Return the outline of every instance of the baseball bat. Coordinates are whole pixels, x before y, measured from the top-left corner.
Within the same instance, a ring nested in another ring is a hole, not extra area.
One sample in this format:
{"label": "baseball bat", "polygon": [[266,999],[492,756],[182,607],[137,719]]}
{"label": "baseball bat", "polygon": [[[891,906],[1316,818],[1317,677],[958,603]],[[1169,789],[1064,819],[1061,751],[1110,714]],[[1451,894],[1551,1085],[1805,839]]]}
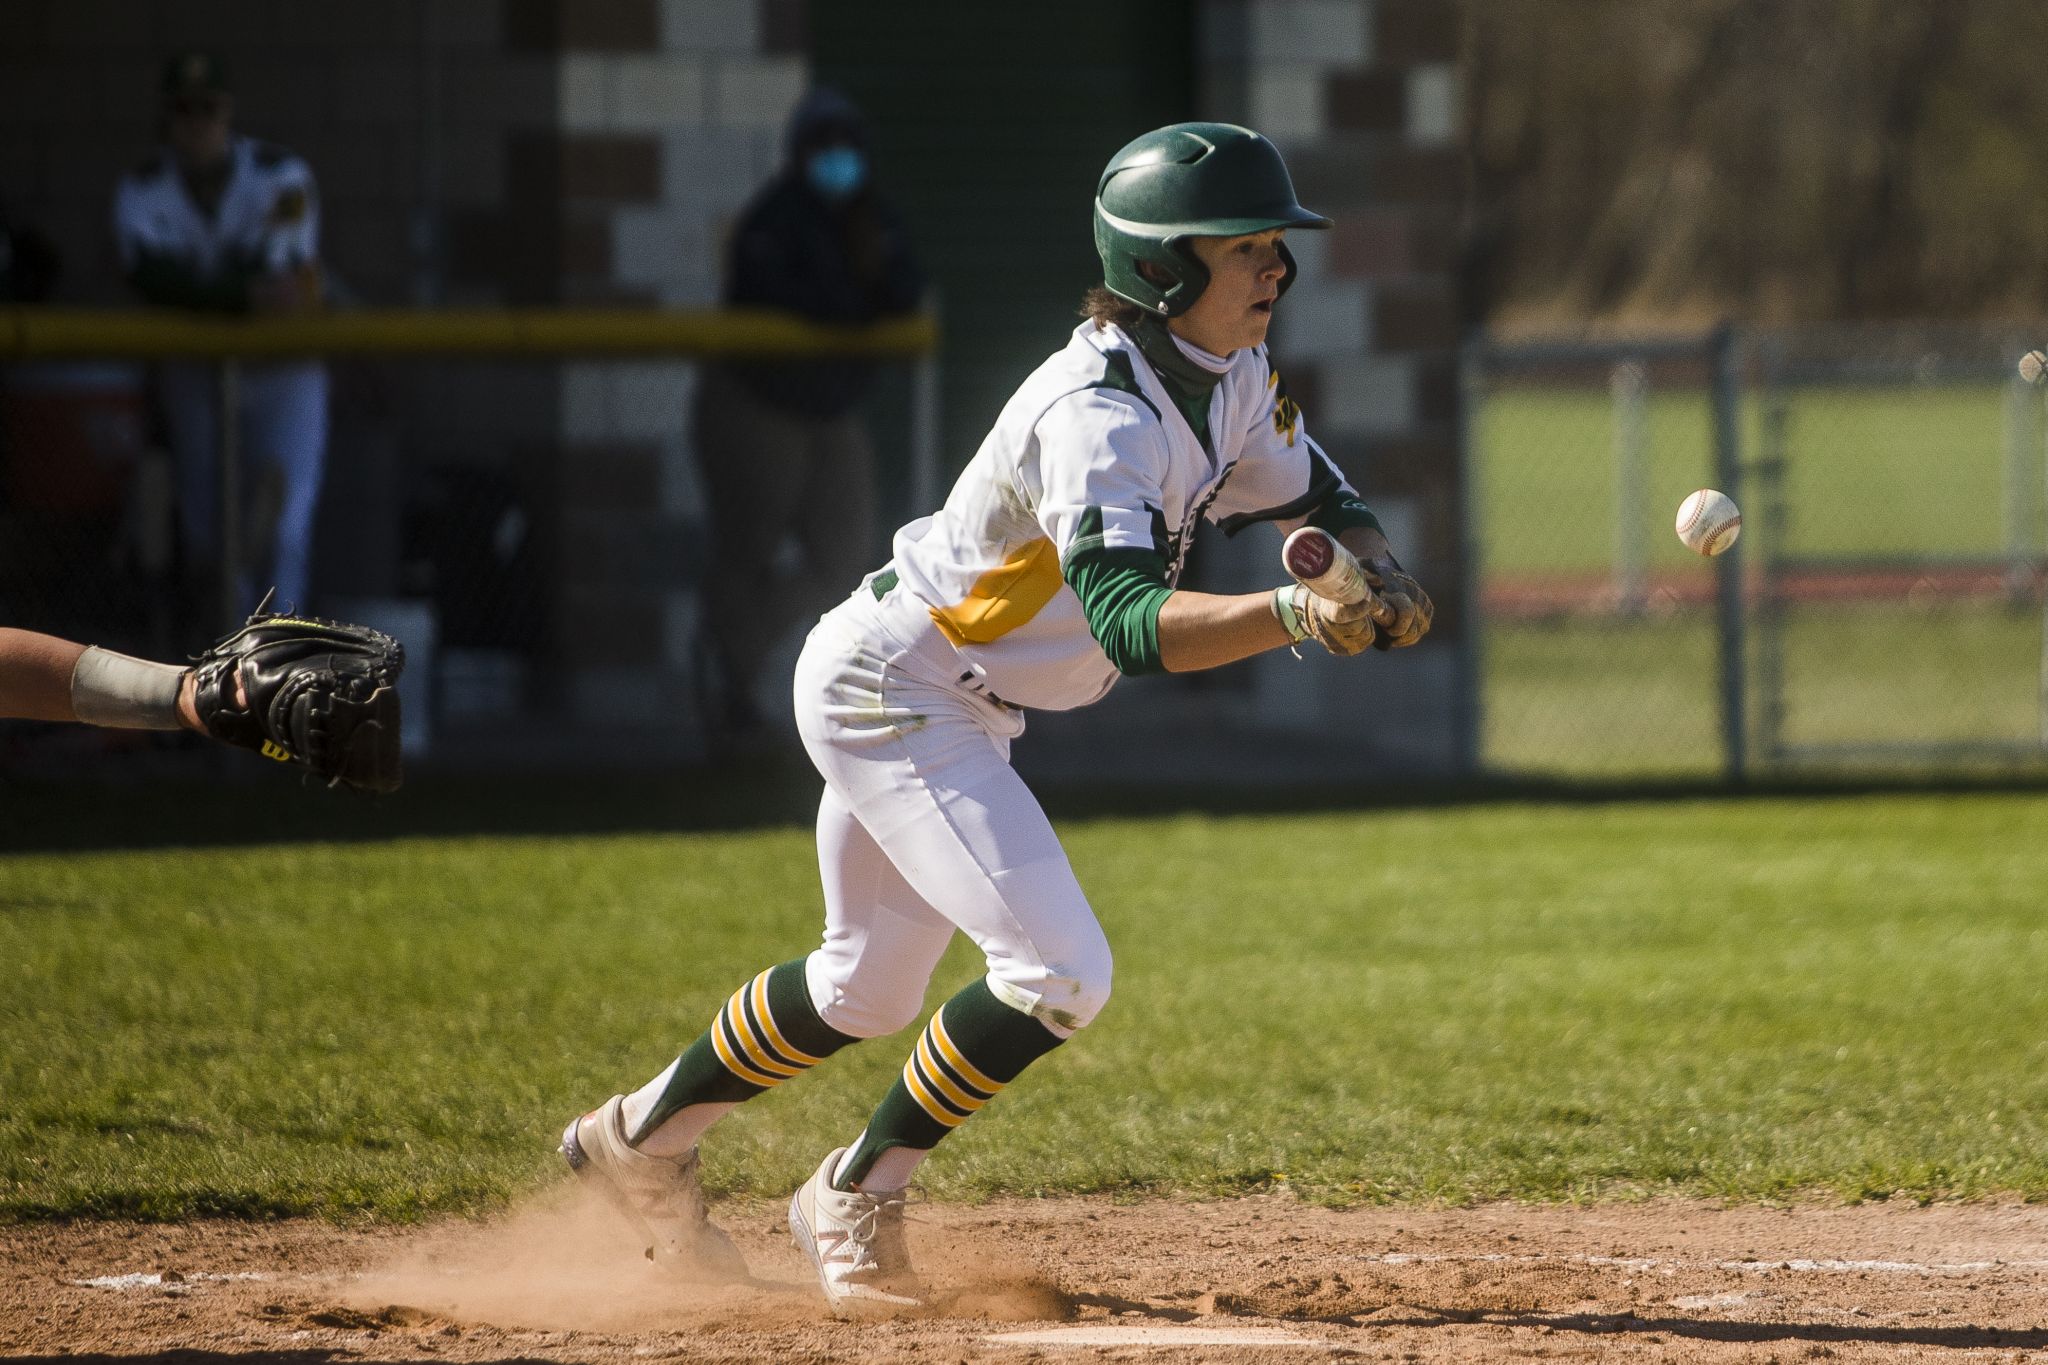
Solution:
{"label": "baseball bat", "polygon": [[1358,560],[1345,546],[1320,528],[1305,525],[1291,533],[1282,544],[1282,563],[1297,581],[1319,596],[1338,603],[1371,603],[1373,594]]}

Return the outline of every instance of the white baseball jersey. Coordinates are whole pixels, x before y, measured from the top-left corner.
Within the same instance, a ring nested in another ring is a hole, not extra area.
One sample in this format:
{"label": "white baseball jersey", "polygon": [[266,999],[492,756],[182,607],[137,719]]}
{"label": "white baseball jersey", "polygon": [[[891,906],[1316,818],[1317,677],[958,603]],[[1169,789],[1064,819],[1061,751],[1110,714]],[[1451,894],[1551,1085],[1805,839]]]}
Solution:
{"label": "white baseball jersey", "polygon": [[214,281],[229,273],[276,275],[318,264],[319,216],[313,176],[305,161],[284,149],[240,135],[230,141],[231,170],[216,213],[209,217],[193,202],[170,154],[164,151],[121,181],[115,203],[115,226],[123,267],[132,274],[146,259],[176,264],[198,281]]}
{"label": "white baseball jersey", "polygon": [[[1198,516],[1232,530],[1251,521],[1306,515],[1331,495],[1351,493],[1334,465],[1308,438],[1263,346],[1236,351],[1209,401],[1207,443],[1198,438],[1137,346],[1120,328],[1088,322],[1026,380],[1009,402],[939,512],[906,525],[894,537],[892,570],[988,692],[1015,706],[1059,710],[1090,704],[1105,695],[1120,675],[1091,632],[1080,599],[1064,580],[1061,567],[1078,546],[1156,551],[1165,562],[1169,587],[1178,582]],[[881,619],[899,633],[915,615],[895,609]]]}
{"label": "white baseball jersey", "polygon": [[[122,179],[115,196],[115,226],[123,267],[144,299],[162,306],[234,312],[246,306],[249,280],[318,269],[319,213],[313,177],[304,160],[273,145],[238,136],[229,141],[230,168],[215,213],[208,215],[193,200],[168,151]],[[244,606],[252,606],[264,585],[275,585],[279,602],[303,610],[310,590],[311,546],[326,449],[328,390],[325,369],[318,360],[294,360],[245,366],[235,414],[220,413],[220,383],[212,365],[180,361],[163,365],[158,389],[177,466],[181,529],[189,548],[204,558],[218,547],[220,494],[217,464],[222,421],[236,421],[245,462],[244,494],[254,506],[271,467],[282,482],[267,562],[244,565]]]}

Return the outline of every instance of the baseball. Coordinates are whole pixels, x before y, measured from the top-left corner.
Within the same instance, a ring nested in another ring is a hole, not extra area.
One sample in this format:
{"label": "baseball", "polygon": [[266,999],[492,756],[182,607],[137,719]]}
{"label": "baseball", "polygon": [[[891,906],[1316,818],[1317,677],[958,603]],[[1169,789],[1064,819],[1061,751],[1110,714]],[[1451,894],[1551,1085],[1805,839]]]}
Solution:
{"label": "baseball", "polygon": [[2019,359],[2017,366],[2020,377],[2028,383],[2038,384],[2043,382],[2044,374],[2048,374],[2048,353],[2036,348],[2028,352]]}
{"label": "baseball", "polygon": [[1718,555],[1734,544],[1740,533],[1741,515],[1735,503],[1723,493],[1713,489],[1699,489],[1687,496],[1678,509],[1675,526],[1678,537],[1687,547],[1704,556]]}

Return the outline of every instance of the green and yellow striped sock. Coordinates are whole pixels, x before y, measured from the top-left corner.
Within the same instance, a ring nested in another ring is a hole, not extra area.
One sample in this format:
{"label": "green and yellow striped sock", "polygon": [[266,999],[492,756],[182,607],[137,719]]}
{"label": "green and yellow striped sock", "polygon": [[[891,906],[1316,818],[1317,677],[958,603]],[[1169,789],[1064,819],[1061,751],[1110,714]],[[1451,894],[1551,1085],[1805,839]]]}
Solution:
{"label": "green and yellow striped sock", "polygon": [[842,1162],[833,1182],[842,1191],[857,1186],[884,1151],[899,1147],[926,1150],[975,1113],[1038,1058],[1065,1041],[1037,1019],[999,1000],[984,979],[975,981],[951,998],[930,1018],[901,1073],[875,1111],[854,1151]]}
{"label": "green and yellow striped sock", "polygon": [[727,1000],[710,1025],[675,1061],[659,1098],[627,1138],[637,1144],[677,1112],[694,1104],[743,1102],[803,1072],[856,1039],[829,1027],[816,1013],[805,978],[805,959],[798,959],[762,971]]}

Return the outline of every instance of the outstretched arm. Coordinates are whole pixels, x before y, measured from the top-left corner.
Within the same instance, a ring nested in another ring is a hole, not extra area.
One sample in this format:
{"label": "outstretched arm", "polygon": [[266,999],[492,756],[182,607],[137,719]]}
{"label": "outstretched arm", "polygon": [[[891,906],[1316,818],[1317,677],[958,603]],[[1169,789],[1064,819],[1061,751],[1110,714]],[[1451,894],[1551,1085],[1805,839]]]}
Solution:
{"label": "outstretched arm", "polygon": [[47,721],[74,721],[76,717],[70,697],[70,678],[84,646],[55,637],[22,630],[0,628],[0,717]]}
{"label": "outstretched arm", "polygon": [[1222,595],[1180,590],[1169,595],[1160,606],[1158,620],[1159,650],[1165,671],[1190,672],[1223,666],[1292,643],[1292,636],[1274,613],[1270,591],[1243,595]]}
{"label": "outstretched arm", "polygon": [[187,670],[96,650],[96,664],[81,676],[80,665],[89,647],[53,636],[18,629],[0,628],[0,718],[66,722],[77,721],[149,729],[201,728],[193,705],[193,681]]}
{"label": "outstretched arm", "polygon": [[399,684],[404,650],[395,640],[368,627],[257,611],[243,626],[211,647],[189,668],[144,660],[34,632],[0,628],[0,718],[73,721],[114,728],[168,730],[188,728],[279,761],[297,763],[329,781],[378,792],[395,790],[402,780]]}

